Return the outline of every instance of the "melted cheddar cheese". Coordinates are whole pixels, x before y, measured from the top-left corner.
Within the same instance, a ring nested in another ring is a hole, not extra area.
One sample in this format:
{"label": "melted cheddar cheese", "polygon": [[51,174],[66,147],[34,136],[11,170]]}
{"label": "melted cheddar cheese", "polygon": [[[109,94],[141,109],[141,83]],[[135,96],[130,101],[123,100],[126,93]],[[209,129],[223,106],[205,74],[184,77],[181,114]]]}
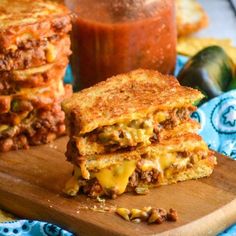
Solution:
{"label": "melted cheddar cheese", "polygon": [[51,63],[54,62],[57,57],[57,50],[55,46],[53,44],[49,43],[47,45],[46,52],[46,56],[47,62]]}
{"label": "melted cheddar cheese", "polygon": [[161,111],[156,113],[145,119],[137,119],[127,122],[122,122],[109,126],[104,126],[98,130],[98,142],[104,145],[119,145],[119,147],[136,146],[137,144],[150,145],[151,143],[150,138],[154,137],[154,126],[159,123],[165,121],[169,116],[168,112]]}
{"label": "melted cheddar cheese", "polygon": [[121,164],[112,166],[108,168],[101,169],[99,172],[94,174],[95,178],[96,177],[103,189],[115,189],[117,194],[122,194],[125,190],[127,186],[130,177],[134,171],[136,167],[136,161],[132,160],[130,161],[125,161]]}
{"label": "melted cheddar cheese", "polygon": [[[153,124],[152,120],[147,120],[144,122],[140,122],[142,121],[135,120],[128,125],[126,124],[118,124],[111,126],[104,127],[100,133],[98,135],[98,140],[102,143],[106,145],[110,145],[117,144],[122,147],[129,146],[133,146],[138,144],[136,143],[143,143],[147,145],[150,144],[149,138],[153,136]],[[143,126],[140,125],[143,124]]]}
{"label": "melted cheddar cheese", "polygon": [[[128,160],[124,159],[123,162],[109,164],[105,167],[99,168],[100,161],[105,162],[107,161],[102,159],[103,160],[96,160],[97,163],[96,168],[88,165],[86,165],[86,169],[89,174],[88,180],[96,178],[99,183],[105,192],[108,190],[115,190],[116,194],[120,195],[120,194],[124,193],[128,185],[130,176],[133,174],[137,167],[136,166],[140,159],[132,160]],[[141,159],[142,161],[138,168],[142,171],[146,171],[157,170],[160,174],[160,178],[164,177],[168,178],[173,175],[173,171],[175,172],[179,172],[185,169],[193,156],[195,156],[196,162],[201,160],[201,154],[199,155],[196,151],[192,150],[195,154],[187,157],[184,157],[178,154],[178,152],[174,152],[160,153],[155,150],[146,153],[146,157]],[[75,165],[74,173],[74,177],[68,182],[67,189],[67,193],[71,195],[72,194],[79,190],[78,184],[78,180],[85,179],[82,169],[76,166]],[[74,180],[77,179],[77,182]]]}

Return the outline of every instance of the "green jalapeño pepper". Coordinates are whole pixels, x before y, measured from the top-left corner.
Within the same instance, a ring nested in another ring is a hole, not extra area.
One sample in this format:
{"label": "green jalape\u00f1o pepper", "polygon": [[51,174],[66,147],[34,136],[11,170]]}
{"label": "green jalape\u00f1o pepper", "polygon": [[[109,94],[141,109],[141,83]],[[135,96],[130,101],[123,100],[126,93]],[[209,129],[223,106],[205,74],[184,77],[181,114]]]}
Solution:
{"label": "green jalape\u00f1o pepper", "polygon": [[226,91],[236,88],[235,66],[232,60],[221,47],[217,46],[211,46],[206,48],[205,48],[192,57],[186,64],[179,74],[178,79],[181,85],[188,86],[199,90],[206,96],[206,100],[217,96],[221,94]]}

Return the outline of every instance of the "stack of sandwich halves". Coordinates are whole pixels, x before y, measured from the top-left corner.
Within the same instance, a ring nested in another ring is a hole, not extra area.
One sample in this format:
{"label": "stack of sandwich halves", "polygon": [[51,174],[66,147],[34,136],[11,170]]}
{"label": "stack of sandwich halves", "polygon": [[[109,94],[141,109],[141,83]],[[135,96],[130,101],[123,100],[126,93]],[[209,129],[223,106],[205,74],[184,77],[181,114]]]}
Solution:
{"label": "stack of sandwich halves", "polygon": [[67,96],[71,95],[71,87],[63,85],[63,78],[68,62],[68,57],[71,53],[70,48],[70,39],[68,34],[71,29],[70,14],[64,7],[54,3],[40,1],[24,0],[2,0],[0,3],[0,151],[5,151],[22,148],[26,148],[30,145],[36,145],[49,142],[58,136],[63,134],[65,130],[64,121],[64,114],[60,106],[61,101]]}
{"label": "stack of sandwich halves", "polygon": [[189,117],[196,108],[193,104],[204,96],[197,90],[179,85],[178,81],[174,77],[166,76],[154,71],[140,69],[126,74],[115,76],[88,89],[82,91],[65,100],[61,105],[66,114],[66,121],[70,138],[67,148],[66,156],[74,165],[73,176],[66,185],[65,192],[70,195],[75,195],[80,191],[93,197],[107,195],[113,198],[127,191],[134,191],[139,194],[146,194],[151,187],[173,183],[180,181],[208,176],[212,173],[216,160],[213,153],[209,150],[207,144],[196,133],[200,125]]}

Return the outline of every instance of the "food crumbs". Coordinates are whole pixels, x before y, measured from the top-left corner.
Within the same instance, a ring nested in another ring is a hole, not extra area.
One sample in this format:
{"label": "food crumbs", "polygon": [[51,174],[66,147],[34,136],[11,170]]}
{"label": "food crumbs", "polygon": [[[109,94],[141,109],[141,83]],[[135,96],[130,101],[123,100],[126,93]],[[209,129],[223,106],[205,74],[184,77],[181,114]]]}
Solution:
{"label": "food crumbs", "polygon": [[120,208],[116,208],[115,213],[125,220],[127,221],[131,221],[133,223],[147,222],[149,224],[161,224],[165,222],[165,221],[169,221],[174,222],[178,220],[178,215],[176,210],[172,208],[169,209],[169,212],[162,208],[145,207],[142,209],[132,209],[130,210],[126,208],[118,207]]}

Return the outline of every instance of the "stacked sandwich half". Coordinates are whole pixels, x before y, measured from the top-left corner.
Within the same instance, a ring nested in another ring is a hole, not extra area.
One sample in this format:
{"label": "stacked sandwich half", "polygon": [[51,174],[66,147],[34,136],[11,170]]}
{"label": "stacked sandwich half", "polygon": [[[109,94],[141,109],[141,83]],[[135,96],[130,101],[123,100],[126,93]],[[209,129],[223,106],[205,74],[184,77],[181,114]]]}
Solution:
{"label": "stacked sandwich half", "polygon": [[43,1],[21,0],[1,0],[0,3],[0,151],[7,151],[13,149],[26,148],[30,145],[35,145],[48,142],[65,132],[64,122],[64,114],[60,106],[61,101],[71,93],[71,88],[63,85],[63,78],[68,62],[68,57],[71,53],[70,48],[70,39],[68,34],[71,29],[70,14],[65,8],[57,4]]}
{"label": "stacked sandwich half", "polygon": [[192,105],[203,97],[199,91],[186,87],[180,86],[178,82],[174,77],[166,76],[154,71],[144,70],[137,70],[130,73],[116,76],[73,95],[71,99],[67,99],[61,104],[66,114],[66,122],[70,138],[67,148],[66,156],[74,165],[73,175],[66,185],[65,192],[71,195],[76,195],[79,190],[93,197],[107,195],[114,198],[126,191],[134,191],[139,194],[145,194],[152,187],[208,176],[212,173],[216,160],[213,154],[200,136],[196,134],[200,125],[189,117],[196,108]]}

